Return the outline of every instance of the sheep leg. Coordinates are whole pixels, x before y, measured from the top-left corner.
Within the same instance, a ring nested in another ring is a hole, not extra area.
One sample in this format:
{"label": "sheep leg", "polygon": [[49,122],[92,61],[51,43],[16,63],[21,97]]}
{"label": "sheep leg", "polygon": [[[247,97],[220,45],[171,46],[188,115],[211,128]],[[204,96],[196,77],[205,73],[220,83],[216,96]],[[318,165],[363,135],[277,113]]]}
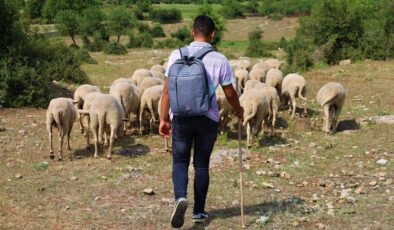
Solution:
{"label": "sheep leg", "polygon": [[78,117],[80,125],[81,134],[83,134],[85,132],[83,122],[82,118],[83,119],[81,115],[80,116],[78,112]]}
{"label": "sheep leg", "polygon": [[87,124],[85,135],[86,139],[86,149],[89,149],[90,148],[89,139],[89,133],[90,121],[90,117],[88,116],[86,116],[86,122],[87,120],[86,124]]}
{"label": "sheep leg", "polygon": [[48,136],[50,145],[50,159],[54,159],[53,141],[52,134],[52,125],[51,123],[47,123]]}
{"label": "sheep leg", "polygon": [[70,140],[71,128],[70,128],[67,133],[67,150],[70,151],[72,150],[70,144]]}
{"label": "sheep leg", "polygon": [[142,118],[144,110],[144,106],[143,108],[141,104],[139,115],[139,123],[140,127],[139,125],[139,131],[142,132],[142,127],[143,129],[142,124]]}
{"label": "sheep leg", "polygon": [[62,149],[64,138],[64,133],[62,129],[59,129],[59,136],[58,134],[59,142],[58,157],[59,160],[62,160]]}
{"label": "sheep leg", "polygon": [[96,159],[98,156],[98,146],[99,142],[98,135],[98,119],[97,115],[93,115],[95,116],[91,117],[92,120],[90,124],[90,128],[92,132],[94,141],[94,145],[95,149],[94,156]]}
{"label": "sheep leg", "polygon": [[329,132],[329,105],[327,104],[323,106],[323,131],[327,133]]}
{"label": "sheep leg", "polygon": [[277,111],[273,110],[272,115],[272,130],[271,128],[272,134],[274,134],[276,122],[276,112]]}
{"label": "sheep leg", "polygon": [[107,149],[108,147],[108,141],[107,132],[104,132],[104,149]]}
{"label": "sheep leg", "polygon": [[247,131],[246,129],[247,133],[247,146],[249,149],[252,145],[252,128],[250,124],[250,122],[248,122],[247,125]]}
{"label": "sheep leg", "polygon": [[114,135],[115,137],[115,127],[112,127],[111,125],[111,131],[110,135],[109,146],[108,150],[107,159],[111,160],[110,159],[112,158],[111,154],[112,154],[113,147],[113,143],[115,138]]}
{"label": "sheep leg", "polygon": [[291,98],[292,109],[292,113],[291,118],[294,118],[295,117],[296,105],[296,99],[293,95]]}

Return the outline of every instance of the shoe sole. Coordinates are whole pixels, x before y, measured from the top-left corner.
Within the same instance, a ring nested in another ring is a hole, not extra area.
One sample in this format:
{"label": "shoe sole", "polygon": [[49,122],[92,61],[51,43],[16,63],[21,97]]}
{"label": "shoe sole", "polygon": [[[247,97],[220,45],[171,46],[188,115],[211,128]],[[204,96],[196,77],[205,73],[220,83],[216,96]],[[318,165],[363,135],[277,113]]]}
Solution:
{"label": "shoe sole", "polygon": [[186,210],[188,206],[188,203],[186,199],[182,200],[181,200],[177,203],[174,211],[171,218],[171,223],[172,227],[177,228],[179,228],[183,226],[184,222],[184,218]]}
{"label": "shoe sole", "polygon": [[208,218],[204,219],[198,220],[193,219],[192,221],[195,223],[202,223],[206,221],[207,219]]}

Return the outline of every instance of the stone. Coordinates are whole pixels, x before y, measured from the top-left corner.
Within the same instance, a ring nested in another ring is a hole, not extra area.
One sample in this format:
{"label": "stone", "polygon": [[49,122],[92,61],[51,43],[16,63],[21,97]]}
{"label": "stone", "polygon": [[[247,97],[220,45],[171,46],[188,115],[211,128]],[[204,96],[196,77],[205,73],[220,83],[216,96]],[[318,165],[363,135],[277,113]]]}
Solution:
{"label": "stone", "polygon": [[147,188],[143,190],[144,194],[150,195],[154,195],[154,192],[152,188]]}
{"label": "stone", "polygon": [[280,174],[280,177],[288,179],[292,178],[290,177],[292,176],[288,173],[284,171],[283,170]]}
{"label": "stone", "polygon": [[107,180],[107,178],[108,177],[104,176],[99,177],[104,180]]}
{"label": "stone", "polygon": [[316,226],[318,229],[325,229],[325,225],[321,223],[317,223]]}
{"label": "stone", "polygon": [[313,148],[317,147],[317,144],[313,142],[311,142],[308,146],[308,147]]}
{"label": "stone", "polygon": [[251,167],[250,164],[245,164],[243,165],[244,169],[249,170],[250,170]]}
{"label": "stone", "polygon": [[369,185],[374,186],[378,184],[378,182],[376,181],[371,181],[369,184]]}
{"label": "stone", "polygon": [[74,176],[73,176],[69,179],[73,181],[79,180],[78,179],[78,177]]}
{"label": "stone", "polygon": [[18,173],[19,174],[15,174],[15,178],[20,179],[23,177],[22,175]]}
{"label": "stone", "polygon": [[355,190],[356,195],[357,194],[360,195],[361,194],[365,194],[366,193],[364,187],[362,186],[358,188]]}
{"label": "stone", "polygon": [[260,176],[261,175],[266,175],[266,172],[264,171],[258,170],[257,172],[256,170],[256,175]]}
{"label": "stone", "polygon": [[256,223],[262,225],[266,224],[269,220],[269,217],[265,216],[260,216],[256,221]]}
{"label": "stone", "polygon": [[388,161],[385,159],[378,159],[380,160],[376,161],[376,163],[382,166],[386,165]]}
{"label": "stone", "polygon": [[271,188],[269,189],[276,187],[274,185],[266,182],[263,182],[262,184],[264,188]]}
{"label": "stone", "polygon": [[394,124],[394,115],[388,115],[384,116],[373,116],[368,118],[369,121],[372,121],[379,124]]}
{"label": "stone", "polygon": [[174,202],[174,200],[170,198],[164,198],[164,197],[161,199],[162,203],[166,204],[170,204]]}
{"label": "stone", "polygon": [[22,129],[23,130],[18,130],[18,133],[21,135],[26,135],[27,133],[27,131]]}
{"label": "stone", "polygon": [[356,200],[355,198],[351,196],[348,196],[344,199],[346,199],[347,203],[353,204],[357,201]]}
{"label": "stone", "polygon": [[313,194],[312,196],[312,200],[313,202],[317,202],[318,200],[319,199],[317,194]]}

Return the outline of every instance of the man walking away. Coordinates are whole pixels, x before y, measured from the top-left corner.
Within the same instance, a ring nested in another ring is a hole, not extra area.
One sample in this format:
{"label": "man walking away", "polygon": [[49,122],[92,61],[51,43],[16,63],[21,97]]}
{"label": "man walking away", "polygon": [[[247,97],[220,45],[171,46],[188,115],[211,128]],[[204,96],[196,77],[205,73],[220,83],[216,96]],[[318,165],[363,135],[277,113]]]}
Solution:
{"label": "man walking away", "polygon": [[165,74],[166,78],[162,97],[161,108],[160,126],[159,131],[162,136],[167,137],[172,133],[172,146],[173,162],[172,175],[175,199],[175,207],[171,219],[171,225],[177,229],[184,224],[184,216],[188,205],[187,196],[188,172],[192,146],[194,146],[193,164],[195,172],[194,183],[194,204],[192,220],[196,222],[203,222],[209,217],[205,209],[205,205],[209,182],[209,166],[210,158],[217,136],[219,117],[219,110],[216,100],[215,91],[219,84],[223,89],[227,99],[234,109],[239,119],[243,118],[243,109],[240,105],[238,96],[233,86],[234,80],[229,62],[224,55],[214,51],[210,44],[215,36],[215,25],[212,19],[206,16],[199,16],[195,18],[192,33],[194,40],[190,45],[172,52],[169,58],[168,67]]}

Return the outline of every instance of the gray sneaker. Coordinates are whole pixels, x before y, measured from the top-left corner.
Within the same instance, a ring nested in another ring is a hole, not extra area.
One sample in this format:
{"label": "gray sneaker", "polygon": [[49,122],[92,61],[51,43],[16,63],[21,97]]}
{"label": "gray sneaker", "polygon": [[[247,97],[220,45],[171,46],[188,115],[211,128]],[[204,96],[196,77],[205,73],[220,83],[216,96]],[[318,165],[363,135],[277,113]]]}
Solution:
{"label": "gray sneaker", "polygon": [[175,206],[173,213],[171,217],[171,223],[172,227],[177,228],[179,228],[183,226],[184,222],[184,218],[186,210],[188,206],[188,202],[186,198],[180,198],[176,201]]}

